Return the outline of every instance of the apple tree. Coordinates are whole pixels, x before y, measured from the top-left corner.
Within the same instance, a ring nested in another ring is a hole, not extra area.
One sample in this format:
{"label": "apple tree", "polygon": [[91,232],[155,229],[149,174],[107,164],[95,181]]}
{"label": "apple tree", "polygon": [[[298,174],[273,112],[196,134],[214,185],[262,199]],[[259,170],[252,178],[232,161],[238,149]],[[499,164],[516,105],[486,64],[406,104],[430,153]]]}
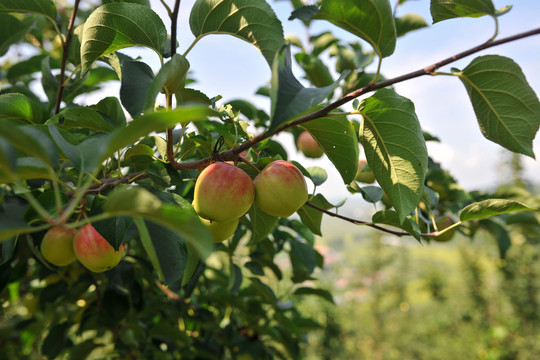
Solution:
{"label": "apple tree", "polygon": [[[406,1],[373,0],[367,1],[323,0],[310,5],[291,0],[290,21],[300,22],[307,28],[309,44],[295,36],[284,37],[282,22],[265,0],[195,0],[189,12],[189,25],[195,41],[178,46],[179,0],[86,1],[0,0],[0,55],[6,55],[1,65],[0,122],[0,292],[3,313],[0,325],[2,355],[18,359],[39,357],[100,358],[299,358],[305,333],[319,325],[299,311],[295,303],[303,296],[318,296],[333,303],[332,294],[316,285],[316,270],[323,268],[324,259],[314,246],[325,215],[399,237],[412,237],[421,242],[450,239],[455,230],[472,237],[479,228],[492,233],[503,257],[510,244],[505,213],[520,211],[536,216],[540,201],[507,194],[465,192],[442,165],[430,159],[425,142],[438,140],[423,130],[412,101],[393,90],[393,85],[423,76],[443,76],[463,84],[484,137],[509,151],[535,158],[532,143],[540,125],[540,102],[517,63],[501,55],[475,56],[478,52],[540,33],[540,28],[499,39],[497,31],[482,44],[398,77],[384,77],[384,60],[392,55],[401,36],[428,26],[420,16],[399,12]],[[190,71],[190,52],[203,37],[232,36],[257,48],[271,70],[271,79],[257,91],[267,99],[269,111],[247,100],[223,100],[220,95],[202,93]],[[343,188],[375,206],[371,218],[357,219],[341,215],[338,210],[345,203],[332,203],[318,189],[328,178],[322,167],[307,167],[288,159],[292,150],[313,158],[326,157],[341,176]],[[492,17],[495,23],[511,8],[496,9],[490,0],[430,0],[433,24],[462,17]],[[129,57],[122,49],[146,46],[159,58],[160,68],[155,72],[144,59]],[[109,81],[120,83],[119,94],[101,97],[94,105],[80,105],[89,94],[101,94]],[[348,43],[330,31],[319,34],[308,33],[316,21],[355,37],[357,42]],[[297,149],[286,148],[275,136],[286,132],[294,137]],[[151,6],[160,6],[169,15],[170,29]],[[451,67],[456,60],[471,57],[470,64],[461,69]]]}

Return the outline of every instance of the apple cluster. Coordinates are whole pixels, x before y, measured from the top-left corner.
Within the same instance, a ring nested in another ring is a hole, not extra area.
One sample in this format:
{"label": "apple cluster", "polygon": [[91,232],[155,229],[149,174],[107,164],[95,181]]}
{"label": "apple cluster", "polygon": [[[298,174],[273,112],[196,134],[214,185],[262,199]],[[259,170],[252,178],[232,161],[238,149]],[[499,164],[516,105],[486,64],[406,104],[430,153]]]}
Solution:
{"label": "apple cluster", "polygon": [[59,266],[65,266],[70,264],[77,260],[90,271],[98,273],[111,269],[119,263],[122,257],[124,248],[123,243],[117,251],[99,234],[91,224],[86,224],[76,231],[59,227],[54,227],[47,231],[41,242],[41,252],[45,260],[54,265]]}
{"label": "apple cluster", "polygon": [[266,213],[277,217],[287,217],[293,214],[306,202],[308,197],[305,179],[299,169],[292,163],[282,160],[278,160],[268,164],[253,180],[248,174],[238,167],[229,163],[219,162],[210,165],[203,170],[199,176],[195,185],[193,201],[192,205],[204,224],[210,229],[217,243],[227,239],[234,234],[240,219],[250,209],[253,204]]}

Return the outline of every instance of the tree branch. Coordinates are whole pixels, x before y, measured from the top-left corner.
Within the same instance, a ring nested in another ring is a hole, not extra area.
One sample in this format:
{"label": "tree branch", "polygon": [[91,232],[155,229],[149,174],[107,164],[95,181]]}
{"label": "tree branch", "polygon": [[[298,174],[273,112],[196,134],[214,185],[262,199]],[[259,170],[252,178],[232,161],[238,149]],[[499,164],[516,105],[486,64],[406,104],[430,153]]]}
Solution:
{"label": "tree branch", "polygon": [[499,45],[534,35],[540,34],[540,27],[532,30],[504,38],[494,41],[489,41],[428,66],[423,68],[397,77],[379,82],[362,88],[350,93],[319,110],[298,118],[291,122],[283,125],[272,131],[268,131],[260,134],[252,138],[232,149],[222,152],[215,156],[191,162],[178,163],[173,166],[178,170],[193,169],[202,169],[214,161],[233,161],[242,152],[252,147],[258,143],[276,134],[293,127],[328,115],[330,112],[351,101],[367,93],[399,83],[411,79],[426,75],[431,75],[439,68],[483,50]]}
{"label": "tree branch", "polygon": [[80,0],[75,0],[72,13],[68,27],[66,38],[62,43],[63,51],[61,63],[60,73],[59,80],[59,85],[54,113],[55,115],[59,113],[65,87],[65,72],[68,55],[69,46],[70,44],[74,28],[74,24]]}

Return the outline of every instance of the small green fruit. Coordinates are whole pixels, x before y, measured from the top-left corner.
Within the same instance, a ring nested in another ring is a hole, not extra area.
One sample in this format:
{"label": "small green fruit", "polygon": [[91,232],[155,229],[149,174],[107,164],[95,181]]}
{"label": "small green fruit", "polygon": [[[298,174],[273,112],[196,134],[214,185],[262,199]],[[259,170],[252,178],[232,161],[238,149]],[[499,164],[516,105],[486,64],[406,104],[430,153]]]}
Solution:
{"label": "small green fruit", "polygon": [[308,131],[303,131],[299,136],[297,140],[297,147],[306,157],[311,158],[319,158],[323,156],[324,152],[320,147],[316,140],[312,136]]}
{"label": "small green fruit", "polygon": [[123,243],[117,252],[95,229],[90,223],[80,228],[75,235],[73,242],[73,250],[78,260],[88,269],[93,272],[102,272],[114,268],[121,260],[124,248]]}
{"label": "small green fruit", "polygon": [[375,181],[375,177],[372,171],[362,171],[365,167],[367,165],[367,161],[362,159],[359,162],[358,171],[356,175],[355,180],[359,182],[371,184]]}
{"label": "small green fruit", "polygon": [[287,217],[291,215],[304,205],[308,198],[307,187],[304,177],[298,168],[292,163],[282,160],[278,160],[268,164],[254,180],[255,192],[255,203],[260,209],[268,214],[278,217]]}
{"label": "small green fruit", "polygon": [[57,266],[65,266],[70,264],[76,260],[76,257],[73,248],[74,231],[58,227],[54,227],[47,231],[41,242],[40,250],[44,258],[50,263]]}
{"label": "small green fruit", "polygon": [[[449,227],[455,223],[453,219],[448,216],[443,216],[435,221],[438,231],[441,231]],[[447,242],[451,240],[454,236],[456,232],[456,228],[453,228],[449,230],[440,235],[433,237],[434,240],[440,242]]]}

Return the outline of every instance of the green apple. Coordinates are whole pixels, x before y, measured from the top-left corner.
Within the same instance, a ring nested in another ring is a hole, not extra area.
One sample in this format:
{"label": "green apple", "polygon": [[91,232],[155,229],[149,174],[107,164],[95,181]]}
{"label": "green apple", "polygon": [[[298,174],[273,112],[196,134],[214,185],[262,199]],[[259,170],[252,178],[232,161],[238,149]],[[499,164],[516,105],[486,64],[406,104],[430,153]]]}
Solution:
{"label": "green apple", "polygon": [[71,230],[58,227],[53,227],[45,234],[42,240],[40,248],[43,257],[50,263],[57,266],[65,266],[70,264],[77,259],[73,250],[73,240],[75,232]]}
{"label": "green apple", "polygon": [[304,131],[298,136],[297,143],[297,147],[306,157],[311,158],[321,158],[324,153],[317,142],[308,131]]}
{"label": "green apple", "polygon": [[221,242],[231,237],[234,233],[239,223],[239,218],[229,222],[221,222],[213,221],[202,218],[200,218],[202,222],[211,232],[214,238],[214,242]]}
{"label": "green apple", "polygon": [[[447,216],[442,216],[435,221],[438,231],[441,231],[449,227],[455,223],[453,219],[451,217]],[[433,237],[433,240],[440,242],[447,242],[451,240],[454,236],[456,232],[456,228],[455,227],[440,235]]]}
{"label": "green apple", "polygon": [[366,160],[361,159],[359,162],[358,171],[356,175],[355,180],[360,182],[365,183],[371,184],[375,181],[375,177],[372,171],[363,171],[363,170],[367,164]]}
{"label": "green apple", "polygon": [[95,229],[90,223],[80,228],[76,233],[73,242],[73,250],[78,260],[88,269],[93,272],[102,272],[114,268],[120,261],[122,257],[124,248],[122,244],[117,252]]}
{"label": "green apple", "polygon": [[308,198],[307,187],[304,177],[298,168],[292,163],[282,160],[277,160],[267,165],[254,179],[255,193],[255,203],[260,209],[268,214],[279,217],[287,217],[291,215],[304,205]]}
{"label": "green apple", "polygon": [[245,214],[250,208],[254,200],[254,186],[251,177],[245,172],[236,166],[222,162],[217,162],[207,167],[202,171],[197,180],[194,191],[194,207],[198,215],[208,220],[226,223],[239,218]]}

